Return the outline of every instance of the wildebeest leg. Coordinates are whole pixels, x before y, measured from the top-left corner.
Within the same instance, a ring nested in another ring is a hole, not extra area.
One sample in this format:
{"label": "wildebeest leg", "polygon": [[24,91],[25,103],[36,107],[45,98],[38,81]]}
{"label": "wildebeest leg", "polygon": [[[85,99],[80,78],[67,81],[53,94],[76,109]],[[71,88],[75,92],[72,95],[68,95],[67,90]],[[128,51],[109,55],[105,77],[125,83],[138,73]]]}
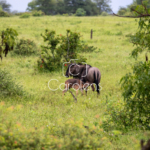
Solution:
{"label": "wildebeest leg", "polygon": [[100,89],[98,94],[97,92],[97,99],[100,94]]}
{"label": "wildebeest leg", "polygon": [[78,89],[76,89],[76,97],[78,94]]}
{"label": "wildebeest leg", "polygon": [[68,90],[69,89],[65,89],[64,91],[63,89],[63,95],[65,95],[65,94]]}
{"label": "wildebeest leg", "polygon": [[66,83],[65,88],[62,93],[64,96],[65,94],[69,89],[69,87]]}
{"label": "wildebeest leg", "polygon": [[92,91],[95,91],[94,85],[92,83],[91,85]]}
{"label": "wildebeest leg", "polygon": [[87,87],[85,90],[86,94],[87,97]]}
{"label": "wildebeest leg", "polygon": [[82,94],[83,96],[84,94],[84,93],[82,89],[80,89],[80,90]]}

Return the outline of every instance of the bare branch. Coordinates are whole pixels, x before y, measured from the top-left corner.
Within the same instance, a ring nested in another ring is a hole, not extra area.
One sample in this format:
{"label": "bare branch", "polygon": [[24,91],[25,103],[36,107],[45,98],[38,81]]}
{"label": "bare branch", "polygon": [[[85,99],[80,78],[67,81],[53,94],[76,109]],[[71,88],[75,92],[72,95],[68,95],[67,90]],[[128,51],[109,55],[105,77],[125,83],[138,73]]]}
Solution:
{"label": "bare branch", "polygon": [[150,17],[150,14],[148,14],[148,11],[145,5],[144,5],[142,0],[141,1],[141,5],[144,7],[147,14],[143,14],[139,12],[134,9],[130,9],[133,11],[141,15],[137,16],[122,16],[118,15],[113,12],[113,15],[119,17],[123,17],[127,18],[125,17],[132,18],[137,18],[146,17]]}
{"label": "bare branch", "polygon": [[112,14],[115,16],[119,17],[123,17],[127,18],[125,17],[132,18],[137,18],[146,17],[150,16],[150,14],[143,15],[137,16],[121,16],[114,13]]}
{"label": "bare branch", "polygon": [[134,9],[132,7],[131,10],[136,12],[141,15],[144,15]]}
{"label": "bare branch", "polygon": [[147,14],[148,16],[148,13],[147,9],[145,5],[143,5],[143,1],[141,0],[141,3],[143,7],[144,7]]}

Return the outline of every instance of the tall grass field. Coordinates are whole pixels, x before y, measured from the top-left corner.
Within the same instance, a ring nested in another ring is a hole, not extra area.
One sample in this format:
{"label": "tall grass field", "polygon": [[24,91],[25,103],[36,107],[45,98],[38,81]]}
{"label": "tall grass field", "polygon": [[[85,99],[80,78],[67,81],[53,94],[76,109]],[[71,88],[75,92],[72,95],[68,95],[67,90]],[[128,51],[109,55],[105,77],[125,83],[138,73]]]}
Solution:
{"label": "tall grass field", "polygon": [[[24,145],[23,149],[31,149],[29,147],[33,145],[33,149],[90,149],[113,150],[136,150],[140,149],[140,140],[143,139],[147,140],[149,134],[148,131],[129,131],[125,134],[114,129],[106,132],[102,125],[109,116],[106,112],[111,104],[115,106],[123,100],[120,83],[120,79],[127,73],[131,72],[131,65],[137,62],[129,55],[134,48],[127,36],[130,34],[134,34],[138,28],[138,25],[134,19],[114,17],[83,17],[47,16],[43,17],[31,17],[27,19],[22,19],[18,17],[0,18],[0,31],[1,31],[9,27],[15,29],[19,34],[18,39],[24,38],[36,41],[40,55],[40,45],[44,44],[41,34],[46,30],[44,29],[55,30],[57,35],[65,35],[67,29],[78,32],[82,35],[81,39],[89,45],[92,46],[97,47],[97,51],[82,54],[87,58],[87,64],[98,68],[101,73],[101,94],[98,98],[96,93],[89,89],[87,96],[83,95],[79,92],[76,104],[72,96],[68,91],[63,97],[61,88],[64,89],[64,84],[67,78],[63,76],[62,70],[54,72],[40,72],[37,68],[37,62],[39,55],[27,56],[12,56],[10,52],[7,57],[0,61],[0,68],[3,70],[7,70],[12,76],[13,80],[21,86],[25,92],[24,96],[0,96],[0,133],[3,132],[0,136],[0,149],[7,149],[6,144],[13,147],[13,149],[19,149],[19,145],[23,145],[23,139],[29,143],[29,145]],[[50,87],[57,90],[53,91],[48,88],[48,83],[51,79]],[[91,28],[93,31],[93,39],[90,39]],[[139,58],[144,61],[144,53]],[[1,136],[7,134],[10,136]]]}

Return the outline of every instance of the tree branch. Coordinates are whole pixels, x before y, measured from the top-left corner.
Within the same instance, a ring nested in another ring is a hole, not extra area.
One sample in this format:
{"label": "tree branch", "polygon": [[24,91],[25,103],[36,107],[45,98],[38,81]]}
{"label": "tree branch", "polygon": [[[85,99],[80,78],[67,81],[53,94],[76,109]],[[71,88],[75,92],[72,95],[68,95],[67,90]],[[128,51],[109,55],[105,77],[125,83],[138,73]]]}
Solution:
{"label": "tree branch", "polygon": [[141,3],[145,10],[148,16],[148,12],[147,9],[145,5],[143,5],[143,1],[141,0]]}
{"label": "tree branch", "polygon": [[141,5],[144,7],[147,14],[143,14],[135,10],[136,9],[131,9],[131,10],[136,12],[137,13],[141,15],[137,16],[122,16],[118,15],[113,12],[113,15],[119,17],[123,17],[127,18],[125,17],[132,18],[137,18],[146,17],[150,17],[150,14],[148,14],[148,11],[145,5],[143,5],[143,1],[141,0]]}
{"label": "tree branch", "polygon": [[137,16],[121,16],[114,13],[112,14],[115,16],[119,17],[123,17],[127,18],[125,17],[132,18],[137,18],[146,17],[150,16],[150,14],[143,15]]}

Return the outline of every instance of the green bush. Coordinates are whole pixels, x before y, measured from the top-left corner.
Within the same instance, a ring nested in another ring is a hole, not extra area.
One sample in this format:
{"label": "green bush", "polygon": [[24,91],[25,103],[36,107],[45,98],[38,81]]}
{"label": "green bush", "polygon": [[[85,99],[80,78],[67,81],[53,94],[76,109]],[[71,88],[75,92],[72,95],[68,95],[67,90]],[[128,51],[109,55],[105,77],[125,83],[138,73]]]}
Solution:
{"label": "green bush", "polygon": [[30,14],[28,13],[24,13],[20,15],[20,18],[29,18],[30,16]]}
{"label": "green bush", "polygon": [[8,53],[9,52],[11,51],[14,50],[14,46],[16,45],[16,39],[18,35],[17,31],[11,28],[7,28],[7,29],[2,31],[0,35],[1,37],[1,42],[2,44],[0,46],[0,57],[2,61],[3,55],[4,52],[5,56],[6,57]]}
{"label": "green bush", "polygon": [[65,62],[69,62],[71,58],[72,59],[78,59],[78,62],[86,62],[86,59],[82,56],[79,54],[80,40],[80,34],[75,32],[71,32],[70,30],[67,30],[67,32],[66,36],[60,35],[56,35],[55,31],[53,31],[45,30],[45,35],[42,35],[45,43],[46,41],[46,46],[44,45],[42,45],[42,51],[41,56],[38,61],[38,68],[41,70],[46,69],[50,71],[55,71],[61,68],[62,68],[62,64]]}
{"label": "green bush", "polygon": [[108,13],[104,11],[101,13],[101,16],[108,16]]}
{"label": "green bush", "polygon": [[10,16],[7,12],[3,11],[0,11],[0,17],[10,17]]}
{"label": "green bush", "polygon": [[0,94],[2,97],[2,95],[6,96],[15,95],[21,96],[25,93],[24,92],[21,86],[14,81],[12,75],[9,74],[8,71],[0,69],[0,92],[1,90]]}
{"label": "green bush", "polygon": [[23,12],[19,12],[15,13],[16,16],[20,16],[24,14]]}
{"label": "green bush", "polygon": [[33,16],[38,17],[39,16],[43,16],[44,15],[44,11],[43,13],[40,9],[40,11],[33,11],[32,14]]}
{"label": "green bush", "polygon": [[97,50],[97,47],[91,46],[88,45],[83,43],[83,45],[82,43],[80,48],[79,46],[79,52],[82,52],[80,53],[85,52],[93,52]]}
{"label": "green bush", "polygon": [[18,43],[17,43],[15,48],[12,53],[13,56],[14,54],[17,55],[28,56],[32,55],[36,55],[38,53],[38,49],[34,41],[33,41],[29,39],[20,39]]}
{"label": "green bush", "polygon": [[66,16],[66,17],[70,15],[67,13],[62,15],[65,16]]}
{"label": "green bush", "polygon": [[119,100],[116,102],[112,101],[107,104],[107,110],[105,115],[109,116],[108,117],[103,123],[103,127],[106,131],[114,129],[126,132],[126,131],[135,129],[136,130],[141,130],[143,129],[150,130],[150,122],[149,124],[150,116],[150,102],[149,104],[150,98],[150,91],[149,93],[150,85],[150,62],[148,63],[138,62],[140,63],[135,64],[133,68],[133,73],[130,73],[124,76],[121,80],[123,92],[124,101]]}
{"label": "green bush", "polygon": [[78,8],[76,11],[76,16],[85,16],[86,15],[86,11],[82,8]]}
{"label": "green bush", "polygon": [[131,122],[133,119],[135,120],[137,124],[141,124],[144,127],[146,127],[150,125],[149,123],[150,117],[150,102],[149,104],[150,98],[150,90],[149,92],[150,86],[150,61],[149,63],[145,62],[146,63],[140,62],[138,63],[136,63],[133,67],[133,72],[132,74],[130,73],[123,77],[121,80],[123,92],[123,96],[126,104],[126,108],[128,112],[132,115],[132,118],[130,118]]}

